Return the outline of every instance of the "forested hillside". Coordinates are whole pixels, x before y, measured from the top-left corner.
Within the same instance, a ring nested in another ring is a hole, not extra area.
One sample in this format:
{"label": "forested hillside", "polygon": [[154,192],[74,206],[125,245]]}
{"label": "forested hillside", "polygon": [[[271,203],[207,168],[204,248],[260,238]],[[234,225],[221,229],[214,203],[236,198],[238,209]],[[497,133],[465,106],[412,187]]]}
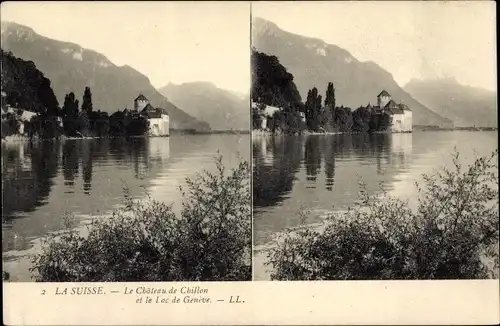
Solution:
{"label": "forested hillside", "polygon": [[26,61],[16,57],[11,52],[5,52],[2,48],[1,53],[1,81],[2,103],[2,108],[6,109],[7,105],[15,108],[19,108],[43,114],[46,113],[50,114],[52,113],[56,114],[58,109],[58,102],[53,90],[49,79],[45,77],[43,73],[39,71],[32,61]]}
{"label": "forested hillside", "polygon": [[283,107],[289,104],[301,104],[301,97],[294,82],[294,78],[279,61],[277,57],[256,51],[252,49],[252,101],[255,102],[277,107]]}

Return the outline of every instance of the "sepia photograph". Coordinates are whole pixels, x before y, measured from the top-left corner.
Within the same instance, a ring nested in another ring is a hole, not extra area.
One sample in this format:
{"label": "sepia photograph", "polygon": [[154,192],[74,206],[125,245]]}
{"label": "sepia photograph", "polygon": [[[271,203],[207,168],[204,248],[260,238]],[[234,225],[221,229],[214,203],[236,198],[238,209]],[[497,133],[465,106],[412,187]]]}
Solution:
{"label": "sepia photograph", "polygon": [[1,114],[3,322],[7,325],[466,325],[497,324],[500,320],[500,267],[496,15],[495,1],[5,1],[1,3]]}
{"label": "sepia photograph", "polygon": [[424,280],[447,279],[499,279],[498,127],[497,123],[495,6],[493,2],[416,1],[402,2],[341,2],[304,3],[256,2],[252,3],[252,123],[254,280]]}
{"label": "sepia photograph", "polygon": [[246,2],[229,3],[161,2],[6,2],[1,6],[2,207],[2,253],[4,282],[235,281],[251,281],[250,104],[250,4]]}

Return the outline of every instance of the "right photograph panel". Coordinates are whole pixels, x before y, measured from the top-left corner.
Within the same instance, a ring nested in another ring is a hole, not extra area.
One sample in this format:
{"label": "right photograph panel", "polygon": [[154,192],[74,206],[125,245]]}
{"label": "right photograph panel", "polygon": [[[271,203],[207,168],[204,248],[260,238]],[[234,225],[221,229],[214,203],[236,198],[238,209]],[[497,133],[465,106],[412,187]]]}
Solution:
{"label": "right photograph panel", "polygon": [[365,280],[482,279],[499,277],[498,170],[498,141],[496,91],[496,70],[495,3],[489,2],[340,2],[295,3],[252,2],[252,108],[254,280]]}

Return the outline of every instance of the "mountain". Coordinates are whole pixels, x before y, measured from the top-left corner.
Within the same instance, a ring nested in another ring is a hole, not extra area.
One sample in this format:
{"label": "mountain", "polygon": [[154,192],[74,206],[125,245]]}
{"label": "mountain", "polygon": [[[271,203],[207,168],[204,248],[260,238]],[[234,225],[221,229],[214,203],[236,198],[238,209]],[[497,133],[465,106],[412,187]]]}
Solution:
{"label": "mountain", "polygon": [[240,94],[219,88],[211,82],[191,82],[178,85],[171,83],[157,90],[178,107],[182,107],[184,111],[197,119],[207,122],[210,126],[212,130],[249,130],[250,113],[249,96],[242,97]]}
{"label": "mountain", "polygon": [[420,100],[425,105],[441,115],[453,121],[456,126],[465,127],[469,126],[486,127],[498,127],[497,116],[496,93],[485,89],[462,85],[453,78],[441,78],[443,79],[423,80],[412,79],[404,88],[405,90]]}
{"label": "mountain", "polygon": [[65,95],[70,92],[74,92],[78,98],[82,97],[85,87],[90,86],[92,93],[94,110],[100,110],[110,113],[127,108],[133,108],[133,100],[140,92],[149,99],[153,106],[163,108],[169,113],[171,121],[171,129],[188,129],[209,130],[209,125],[190,116],[171,103],[152,86],[148,78],[130,66],[117,66],[101,54],[95,51],[83,48],[77,44],[50,39],[37,34],[31,28],[11,22],[1,22],[1,47],[6,51],[10,51],[16,56],[28,61],[33,61],[39,70],[52,81],[52,86],[60,103],[63,103]]}
{"label": "mountain", "polygon": [[47,110],[55,114],[59,104],[52,88],[50,80],[45,77],[43,73],[39,71],[33,62],[23,60],[1,50],[1,82],[2,108],[6,109],[8,105],[14,108],[19,108],[39,113],[46,113]]}
{"label": "mountain", "polygon": [[301,95],[305,98],[309,89],[317,87],[323,95],[326,90],[328,82],[333,82],[336,89],[336,103],[353,108],[370,103],[376,103],[376,96],[384,89],[390,93],[396,102],[403,102],[413,110],[413,125],[431,125],[450,126],[450,121],[440,116],[423,105],[406,92],[396,83],[391,74],[373,62],[363,62],[358,60],[347,51],[338,46],[326,43],[322,40],[298,35],[281,30],[275,23],[259,18],[254,18],[252,28],[252,46],[258,51],[277,56],[280,62],[294,77],[294,81]]}

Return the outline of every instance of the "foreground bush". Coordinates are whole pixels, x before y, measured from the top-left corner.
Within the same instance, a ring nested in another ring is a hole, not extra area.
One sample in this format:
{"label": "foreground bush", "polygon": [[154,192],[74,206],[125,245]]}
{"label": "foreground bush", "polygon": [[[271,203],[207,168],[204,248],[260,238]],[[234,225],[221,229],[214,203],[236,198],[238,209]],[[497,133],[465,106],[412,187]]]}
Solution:
{"label": "foreground bush", "polygon": [[470,279],[498,277],[499,239],[498,209],[499,205],[497,164],[498,154],[497,150],[489,157],[478,159],[464,171],[458,162],[458,153],[455,157],[453,170],[443,169],[434,176],[424,176],[424,188],[418,187],[419,195],[417,210],[412,210],[406,201],[388,197],[369,197],[362,186],[360,203],[346,212],[333,214],[327,218],[323,230],[314,229],[288,230],[279,237],[269,255],[267,264],[272,270],[271,278],[275,280],[414,279]]}
{"label": "foreground bush", "polygon": [[205,171],[192,179],[187,179],[187,189],[181,189],[184,199],[180,218],[176,216],[169,205],[149,199],[140,203],[127,198],[125,207],[115,210],[112,217],[95,219],[88,228],[88,235],[83,236],[73,229],[69,229],[58,235],[51,235],[44,244],[40,253],[33,258],[32,272],[36,281],[72,282],[113,281],[206,281],[251,280],[251,218],[248,162],[241,163],[227,175],[220,156],[216,159],[217,173],[210,173]]}

